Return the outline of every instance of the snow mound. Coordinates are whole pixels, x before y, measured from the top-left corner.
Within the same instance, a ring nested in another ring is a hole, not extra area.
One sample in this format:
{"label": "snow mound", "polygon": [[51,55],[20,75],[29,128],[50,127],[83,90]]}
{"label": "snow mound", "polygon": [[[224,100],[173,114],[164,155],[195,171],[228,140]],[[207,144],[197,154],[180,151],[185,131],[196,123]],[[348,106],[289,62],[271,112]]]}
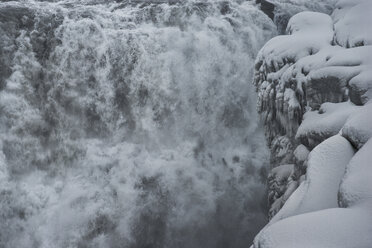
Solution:
{"label": "snow mound", "polygon": [[308,168],[305,181],[298,188],[290,197],[281,210],[272,218],[271,223],[276,222],[281,219],[300,214],[339,206],[338,205],[337,194],[342,177],[343,177],[346,166],[353,156],[354,154],[354,150],[348,141],[340,135],[336,135],[324,141],[310,153],[307,163]]}
{"label": "snow mound", "polygon": [[[346,171],[345,175],[340,186],[339,198],[340,206],[343,207],[349,207],[361,202],[366,201],[372,202],[372,152],[372,139],[368,139],[370,140],[357,152],[348,165]],[[369,212],[372,216],[372,207]]]}
{"label": "snow mound", "polygon": [[310,111],[304,114],[304,119],[299,128],[295,137],[300,140],[302,144],[304,144],[309,147],[314,147],[324,140],[334,135],[336,135],[345,123],[348,117],[354,112],[360,108],[352,103],[348,102],[341,103],[326,103],[322,104],[319,111]]}
{"label": "snow mound", "polygon": [[337,2],[336,9],[333,14],[333,18],[335,19],[335,39],[337,43],[345,47],[352,47],[366,45],[372,45],[372,35],[371,28],[370,24],[372,23],[372,4],[370,0],[357,0],[353,1],[347,0],[342,0]]}
{"label": "snow mound", "polygon": [[337,208],[333,208],[295,216],[285,219],[270,226],[260,234],[260,240],[255,241],[255,247],[270,248],[287,248],[291,247],[312,248],[318,248],[322,247],[331,248],[349,247],[356,248],[370,248],[372,243],[372,216],[368,208],[372,209],[371,205],[361,207],[357,207],[349,209]]}
{"label": "snow mound", "polygon": [[309,151],[307,147],[301,144],[294,150],[294,155],[296,160],[300,162],[305,162],[305,161],[307,158],[309,154]]}
{"label": "snow mound", "polygon": [[[308,76],[308,81],[316,87],[320,87],[323,85],[314,85],[319,82],[326,86],[332,79],[342,87],[348,87],[350,100],[357,105],[361,105],[366,103],[371,99],[372,93],[372,56],[371,58],[372,50],[372,46],[365,46],[361,47],[357,47],[348,49],[332,49],[326,58],[326,62],[320,65],[317,69],[310,72]],[[336,90],[331,88],[330,90]]]}
{"label": "snow mound", "polygon": [[342,135],[346,138],[358,149],[360,149],[372,136],[372,104],[370,103],[360,108],[360,110],[352,114],[345,124],[342,129]]}
{"label": "snow mound", "polygon": [[[296,61],[305,56],[307,56],[318,51],[326,44],[331,44],[333,37],[333,23],[331,17],[325,14],[313,12],[303,12],[292,17],[288,25],[287,31],[291,34],[290,36],[286,35],[274,37],[263,47],[258,56],[258,64],[261,61],[265,63],[265,67],[273,71],[277,71],[289,61]],[[320,35],[312,35],[317,32]]]}

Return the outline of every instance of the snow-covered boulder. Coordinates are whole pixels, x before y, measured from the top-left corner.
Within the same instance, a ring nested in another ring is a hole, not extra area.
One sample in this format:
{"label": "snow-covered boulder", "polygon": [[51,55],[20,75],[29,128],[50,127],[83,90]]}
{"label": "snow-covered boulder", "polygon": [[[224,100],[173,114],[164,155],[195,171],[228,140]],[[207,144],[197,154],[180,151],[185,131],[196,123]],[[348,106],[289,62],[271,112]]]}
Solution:
{"label": "snow-covered boulder", "polygon": [[255,240],[253,247],[268,248],[333,248],[370,248],[372,243],[372,216],[371,214],[372,204],[348,208],[333,208],[299,215],[287,218],[270,226],[260,234],[260,238]]}
{"label": "snow-covered boulder", "polygon": [[[314,86],[311,88],[319,88],[319,92],[337,91],[341,89],[343,91],[348,94],[348,96],[353,103],[358,105],[362,105],[366,103],[371,99],[372,93],[372,46],[368,45],[369,46],[356,47],[347,49],[336,46],[325,49],[325,53],[328,53],[325,59],[326,61],[309,72],[308,79],[309,84]],[[330,99],[331,103],[338,99]],[[346,87],[348,92],[345,91]]]}
{"label": "snow-covered boulder", "polygon": [[302,142],[301,143],[307,146],[312,148],[316,146],[326,139],[338,133],[345,123],[348,117],[354,112],[360,108],[352,103],[348,102],[339,103],[337,104],[328,102],[321,105],[319,111],[310,111],[304,114],[304,119],[299,128],[295,137]]}
{"label": "snow-covered boulder", "polygon": [[346,139],[339,135],[337,135],[324,141],[312,151],[309,155],[307,163],[307,172],[305,180],[291,196],[281,210],[272,218],[271,223],[276,222],[287,217],[300,214],[339,206],[338,203],[337,195],[342,177],[343,177],[346,166],[353,156],[354,154],[354,149]]}
{"label": "snow-covered boulder", "polygon": [[372,34],[370,25],[372,9],[372,5],[370,0],[341,0],[337,2],[335,11],[333,13],[333,18],[335,21],[335,41],[339,44],[344,47],[353,47],[367,45],[372,45]]}
{"label": "snow-covered boulder", "polygon": [[255,0],[260,6],[261,10],[269,16],[273,20],[277,27],[280,34],[284,33],[288,22],[291,17],[300,12],[307,11],[314,11],[323,13],[330,14],[334,8],[336,0],[326,0],[328,1],[320,0],[314,0],[310,1],[306,0]]}
{"label": "snow-covered boulder", "polygon": [[[339,203],[341,207],[350,207],[362,202],[368,201],[372,203],[372,139],[368,139],[370,140],[357,152],[348,165],[344,177],[340,186],[339,197]],[[372,207],[369,212],[372,216]]]}
{"label": "snow-covered boulder", "polygon": [[309,154],[309,151],[307,147],[301,144],[294,150],[294,152],[295,160],[296,164],[301,164],[305,162]]}
{"label": "snow-covered boulder", "polygon": [[362,107],[356,112],[352,114],[346,122],[342,129],[342,135],[347,139],[353,144],[355,148],[360,149],[372,136],[372,102]]}
{"label": "snow-covered boulder", "polygon": [[[272,169],[268,177],[268,185],[269,189],[268,200],[269,205],[271,206],[269,210],[269,218],[272,218],[281,208],[287,200],[288,198],[298,186],[296,181],[292,179],[294,168],[294,164],[285,164],[279,166]],[[290,184],[293,187],[289,187]]]}

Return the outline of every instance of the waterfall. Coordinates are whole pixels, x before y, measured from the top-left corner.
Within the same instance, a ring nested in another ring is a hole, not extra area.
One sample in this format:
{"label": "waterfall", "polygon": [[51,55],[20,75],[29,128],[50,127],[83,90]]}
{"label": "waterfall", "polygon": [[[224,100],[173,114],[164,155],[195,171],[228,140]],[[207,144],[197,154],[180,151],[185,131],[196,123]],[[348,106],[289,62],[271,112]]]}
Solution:
{"label": "waterfall", "polygon": [[40,247],[45,248],[76,247],[171,248],[225,248],[248,247],[257,231],[266,223],[265,174],[268,154],[256,112],[256,96],[251,82],[255,55],[263,43],[275,34],[276,30],[270,19],[259,10],[253,1],[232,0],[184,1],[116,1],[94,0],[42,1],[25,0],[0,2],[0,247]]}

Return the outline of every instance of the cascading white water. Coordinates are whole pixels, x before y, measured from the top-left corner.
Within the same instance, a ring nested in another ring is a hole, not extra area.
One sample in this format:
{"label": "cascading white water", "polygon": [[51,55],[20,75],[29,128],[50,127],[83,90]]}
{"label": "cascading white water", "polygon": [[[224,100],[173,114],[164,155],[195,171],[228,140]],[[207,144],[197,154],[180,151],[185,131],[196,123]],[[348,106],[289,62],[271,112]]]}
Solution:
{"label": "cascading white water", "polygon": [[250,1],[228,0],[186,1],[168,3],[137,1],[111,2],[102,0],[71,0],[67,1],[14,1],[0,3],[0,247],[89,247],[172,248],[247,247],[256,233],[265,224],[263,167],[267,160],[267,152],[255,109],[255,96],[251,82],[254,57],[261,45],[275,33],[273,23]]}

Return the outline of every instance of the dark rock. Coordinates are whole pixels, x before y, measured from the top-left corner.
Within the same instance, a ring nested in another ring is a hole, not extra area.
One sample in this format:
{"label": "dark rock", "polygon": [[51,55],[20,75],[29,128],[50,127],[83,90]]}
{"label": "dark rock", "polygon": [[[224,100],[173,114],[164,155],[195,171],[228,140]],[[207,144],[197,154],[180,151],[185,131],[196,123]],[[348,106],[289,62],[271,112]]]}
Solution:
{"label": "dark rock", "polygon": [[256,3],[260,4],[260,8],[270,19],[274,20],[274,16],[275,5],[269,1],[265,0],[256,0]]}

